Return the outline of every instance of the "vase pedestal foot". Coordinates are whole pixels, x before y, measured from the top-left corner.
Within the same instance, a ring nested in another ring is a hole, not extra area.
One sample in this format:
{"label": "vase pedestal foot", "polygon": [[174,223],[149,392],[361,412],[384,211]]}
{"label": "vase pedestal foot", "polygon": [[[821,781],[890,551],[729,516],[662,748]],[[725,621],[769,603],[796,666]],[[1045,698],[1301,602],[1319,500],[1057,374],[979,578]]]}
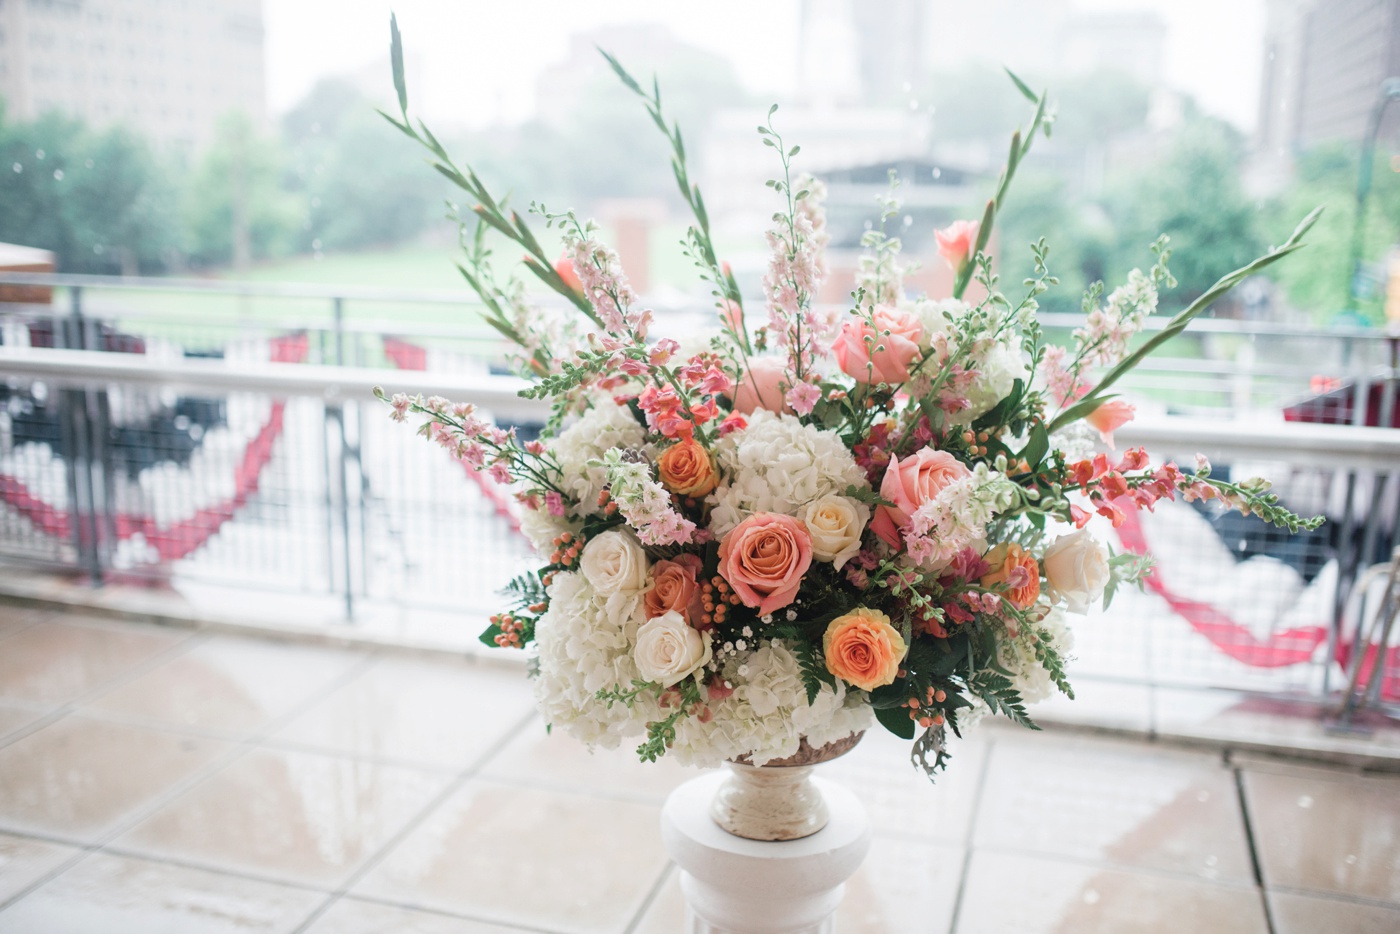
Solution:
{"label": "vase pedestal foot", "polygon": [[845,882],[857,870],[870,847],[871,834],[868,816],[856,796],[845,787],[819,778],[808,779],[821,792],[829,819],[822,830],[800,839],[770,842],[746,839],[723,830],[711,815],[712,804],[727,776],[722,771],[699,776],[676,789],[667,799],[662,816],[662,835],[667,850],[681,871],[680,882],[687,906],[687,934],[830,934],[833,928],[832,916],[843,895]]}

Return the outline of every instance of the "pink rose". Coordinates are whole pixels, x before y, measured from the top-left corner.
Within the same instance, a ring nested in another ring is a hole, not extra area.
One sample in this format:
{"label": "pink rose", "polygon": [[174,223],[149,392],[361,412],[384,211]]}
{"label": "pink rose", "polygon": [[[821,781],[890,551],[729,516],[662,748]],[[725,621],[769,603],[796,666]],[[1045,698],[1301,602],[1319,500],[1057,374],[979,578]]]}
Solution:
{"label": "pink rose", "polygon": [[1130,404],[1121,400],[1111,400],[1102,404],[1091,413],[1085,417],[1085,421],[1099,432],[1103,442],[1111,449],[1115,449],[1112,433],[1135,417],[1135,408]]}
{"label": "pink rose", "polygon": [[811,538],[803,523],[790,516],[768,513],[757,513],[742,522],[725,536],[719,548],[719,572],[746,606],[757,608],[763,616],[793,603],[804,575],[813,560]]}
{"label": "pink rose", "polygon": [[972,259],[971,253],[978,234],[979,222],[967,220],[957,220],[945,229],[934,231],[940,254],[956,272]]}
{"label": "pink rose", "polygon": [[971,475],[969,469],[950,454],[927,447],[901,461],[892,455],[881,484],[880,496],[895,506],[877,506],[869,529],[895,549],[901,548],[900,528],[907,524],[913,512],[936,497],[950,483]]}
{"label": "pink rose", "polygon": [[914,314],[894,307],[882,306],[875,309],[872,316],[874,325],[862,318],[850,318],[843,326],[833,348],[840,368],[858,382],[899,384],[910,379],[909,367],[919,356],[924,326]]}
{"label": "pink rose", "polygon": [[687,553],[680,555],[673,560],[658,560],[653,567],[653,587],[645,593],[643,601],[645,616],[649,619],[663,615],[671,610],[677,612],[692,626],[703,629],[708,627],[701,626],[702,604],[701,590],[696,578],[703,564],[699,556]]}
{"label": "pink rose", "polygon": [[735,390],[733,410],[744,415],[752,414],[756,409],[764,409],[775,412],[792,412],[785,403],[782,385],[786,382],[784,360],[774,356],[759,356],[750,358],[748,367]]}

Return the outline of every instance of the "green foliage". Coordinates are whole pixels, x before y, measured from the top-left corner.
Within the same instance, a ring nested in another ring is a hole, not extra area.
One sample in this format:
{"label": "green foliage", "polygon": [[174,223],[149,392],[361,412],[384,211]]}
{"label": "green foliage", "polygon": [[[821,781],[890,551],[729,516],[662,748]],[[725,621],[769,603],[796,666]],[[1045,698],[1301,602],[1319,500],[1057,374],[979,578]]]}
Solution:
{"label": "green foliage", "polygon": [[1259,207],[1244,191],[1240,173],[1247,147],[1239,133],[1220,120],[1196,116],[1182,126],[1160,159],[1111,177],[1102,203],[1116,233],[1108,260],[1109,282],[1116,281],[1140,263],[1141,249],[1162,234],[1167,234],[1178,251],[1172,267],[1181,287],[1178,294],[1188,301],[1204,293],[1217,279],[1255,257],[1263,244],[1256,223]]}
{"label": "green foliage", "polygon": [[[1314,323],[1329,324],[1346,305],[1351,280],[1350,255],[1355,221],[1359,155],[1356,147],[1339,143],[1322,146],[1299,157],[1296,181],[1273,202],[1265,217],[1276,223],[1313,205],[1325,204],[1328,210],[1317,226],[1317,234],[1306,256],[1270,271],[1270,276],[1280,283],[1292,303],[1311,313]],[[1400,238],[1400,174],[1391,167],[1392,154],[1383,146],[1377,155],[1363,238],[1362,261],[1369,264],[1379,262]],[[1374,324],[1383,321],[1383,289],[1377,288],[1374,294],[1358,301],[1358,310]]]}
{"label": "green foliage", "polygon": [[796,627],[784,626],[772,629],[771,638],[782,639],[792,651],[798,663],[809,705],[815,701],[823,685],[831,687],[834,691],[836,687],[836,679],[827,668],[824,660],[818,652],[812,639]]}
{"label": "green foliage", "polygon": [[96,132],[77,121],[51,113],[30,122],[9,122],[0,111],[0,240],[54,251],[61,272],[134,274],[158,268],[178,245],[177,219],[171,208],[174,188],[166,169],[141,138],[120,127]]}
{"label": "green foliage", "polygon": [[296,237],[296,248],[307,251],[318,240],[322,249],[354,249],[405,241],[417,236],[442,215],[442,204],[451,190],[442,179],[424,172],[415,148],[374,115],[371,104],[351,84],[325,79],[281,122],[288,151],[287,182],[303,201],[307,221]]}
{"label": "green foliage", "polygon": [[232,112],[219,121],[213,145],[195,165],[187,187],[184,208],[189,255],[196,263],[222,264],[241,259],[261,259],[290,253],[296,231],[305,224],[301,202],[282,187],[283,153],[275,139],[261,135],[246,116]]}
{"label": "green foliage", "polygon": [[1015,689],[1010,678],[994,671],[981,670],[968,682],[969,689],[986,703],[994,713],[1001,713],[1020,725],[1033,730],[1039,730],[1038,726],[1030,719],[1020,695]]}

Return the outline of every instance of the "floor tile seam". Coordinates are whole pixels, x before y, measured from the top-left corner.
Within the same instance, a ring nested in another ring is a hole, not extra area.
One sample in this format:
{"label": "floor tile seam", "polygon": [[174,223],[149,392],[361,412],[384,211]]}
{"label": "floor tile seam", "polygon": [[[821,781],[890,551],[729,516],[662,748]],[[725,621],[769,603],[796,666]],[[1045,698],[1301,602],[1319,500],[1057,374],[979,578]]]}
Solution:
{"label": "floor tile seam", "polygon": [[525,777],[495,772],[484,768],[472,779],[497,785],[610,801],[661,807],[671,792],[654,795],[639,792],[613,791],[601,786],[582,786],[561,781]]}
{"label": "floor tile seam", "polygon": [[405,900],[400,900],[366,893],[362,894],[332,893],[332,897],[315,918],[310,918],[294,931],[304,930],[304,924],[312,923],[337,902],[345,899],[367,902],[380,906],[422,912],[453,919],[502,926],[522,934],[570,934],[570,932],[507,921],[498,918],[467,914],[451,909]]}
{"label": "floor tile seam", "polygon": [[0,632],[0,644],[10,638],[33,628],[44,623],[46,619],[39,619],[24,624],[12,629],[6,631]]}
{"label": "floor tile seam", "polygon": [[195,870],[255,882],[264,883],[323,895],[331,893],[332,888],[294,879],[251,871],[213,861],[204,861],[197,858],[177,856],[154,850],[146,850],[138,846],[106,844],[89,848],[88,855],[109,855],[180,868]]}
{"label": "floor tile seam", "polygon": [[455,776],[462,771],[461,764],[445,764],[412,759],[363,753],[326,746],[318,746],[306,742],[284,739],[271,735],[257,739],[258,749],[270,751],[281,751],[335,758],[364,764],[444,774]]}
{"label": "floor tile seam", "polygon": [[641,904],[630,921],[625,927],[622,934],[633,934],[645,918],[647,914],[654,905],[670,879],[673,871],[681,871],[672,860],[667,859],[662,868],[657,878],[648,891]]}
{"label": "floor tile seam", "polygon": [[206,643],[212,638],[211,634],[200,631],[192,631],[182,639],[118,674],[97,684],[67,701],[64,705],[75,709],[93,701],[145,675],[167,663],[183,656],[192,650]]}
{"label": "floor tile seam", "polygon": [[1005,856],[1022,856],[1037,860],[1074,864],[1085,868],[1153,876],[1181,881],[1197,882],[1218,887],[1241,890],[1251,890],[1261,888],[1251,878],[1220,876],[1213,878],[1197,873],[1123,861],[1100,859],[1077,854],[1025,847],[980,843],[974,841],[969,844],[969,848],[976,851]]}
{"label": "floor tile seam", "polygon": [[1301,896],[1347,904],[1386,909],[1400,912],[1400,898],[1389,900],[1371,896],[1339,892],[1332,890],[1312,889],[1294,885],[1265,885],[1264,890],[1267,894],[1275,893]]}
{"label": "floor tile seam", "polygon": [[[143,806],[139,806],[119,821],[109,830],[85,841],[84,850],[0,904],[0,912],[64,873],[86,857],[87,852],[105,849],[112,842],[134,829],[186,793],[258,748],[255,736],[242,741],[228,743],[228,748],[204,766],[174,784]],[[366,657],[360,663],[348,666],[341,677],[348,678],[371,663],[372,657]],[[288,716],[299,714],[301,707],[294,711],[289,711]]]}
{"label": "floor tile seam", "polygon": [[395,849],[402,843],[453,796],[470,782],[485,765],[516,739],[518,733],[537,716],[533,709],[520,718],[512,729],[506,731],[473,762],[453,777],[394,833],[390,835],[335,887],[328,899],[315,909],[292,930],[294,934],[302,934],[323,915],[335,902],[349,893]]}
{"label": "floor tile seam", "polygon": [[159,720],[139,715],[91,708],[87,706],[75,707],[70,712],[86,718],[232,744],[263,744],[279,730],[288,725],[287,719],[297,717],[360,674],[374,661],[367,654],[366,658],[351,663],[319,690],[298,700],[293,706],[255,728],[241,731],[225,731],[212,728]]}
{"label": "floor tile seam", "polygon": [[988,783],[992,762],[992,756],[998,741],[993,738],[988,741],[983,751],[982,767],[977,786],[974,793],[966,828],[966,838],[968,842],[963,846],[963,856],[952,910],[949,917],[948,926],[949,934],[956,934],[959,927],[973,852],[971,842],[975,836],[985,790]]}

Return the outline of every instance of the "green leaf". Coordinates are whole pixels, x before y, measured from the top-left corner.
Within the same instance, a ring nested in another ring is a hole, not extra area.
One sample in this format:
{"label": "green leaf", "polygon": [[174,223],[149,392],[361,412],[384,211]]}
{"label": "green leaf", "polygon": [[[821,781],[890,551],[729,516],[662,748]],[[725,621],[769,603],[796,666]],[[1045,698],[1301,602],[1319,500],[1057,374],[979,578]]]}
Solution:
{"label": "green leaf", "polygon": [[1020,457],[1026,460],[1032,471],[1036,469],[1049,451],[1049,434],[1043,422],[1037,422],[1032,426],[1026,446],[1021,452]]}
{"label": "green leaf", "polygon": [[1027,84],[1008,68],[1004,67],[1004,69],[1018,89],[1027,100],[1033,104],[1040,104],[1040,98]]}
{"label": "green leaf", "polygon": [[399,105],[406,119],[407,103],[406,84],[404,74],[403,51],[401,35],[397,23],[395,14],[391,13],[391,66],[395,88]]}
{"label": "green leaf", "polygon": [[479,635],[479,641],[490,648],[500,648],[494,641],[496,635],[500,634],[500,629],[494,624],[490,626]]}
{"label": "green leaf", "polygon": [[915,730],[915,722],[909,718],[907,708],[876,708],[874,712],[878,722],[890,732],[902,739],[910,740],[914,738]]}

